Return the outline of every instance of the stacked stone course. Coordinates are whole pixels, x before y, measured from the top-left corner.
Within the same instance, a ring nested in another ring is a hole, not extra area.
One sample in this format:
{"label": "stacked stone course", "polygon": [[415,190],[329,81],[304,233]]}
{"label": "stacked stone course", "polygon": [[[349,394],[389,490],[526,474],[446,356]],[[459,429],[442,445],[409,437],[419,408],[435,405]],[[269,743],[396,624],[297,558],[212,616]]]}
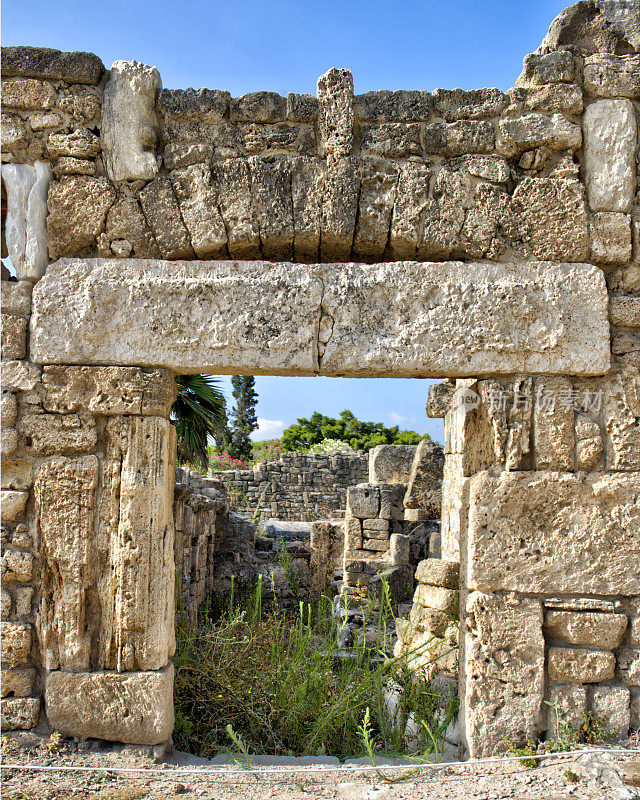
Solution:
{"label": "stacked stone course", "polygon": [[258,520],[272,517],[276,519],[310,521],[344,515],[347,488],[362,481],[368,473],[368,456],[362,452],[327,455],[286,452],[277,462],[261,463],[255,465],[252,470],[230,470],[216,471],[211,474],[224,485],[234,506],[238,511]]}

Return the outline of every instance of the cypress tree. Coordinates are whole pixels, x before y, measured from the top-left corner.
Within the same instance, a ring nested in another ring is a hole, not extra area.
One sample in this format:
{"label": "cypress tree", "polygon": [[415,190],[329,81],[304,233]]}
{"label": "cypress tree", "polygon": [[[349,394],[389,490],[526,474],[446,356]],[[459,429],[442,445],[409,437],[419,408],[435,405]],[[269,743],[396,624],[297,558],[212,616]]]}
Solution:
{"label": "cypress tree", "polygon": [[231,430],[232,434],[230,453],[237,458],[252,458],[252,449],[250,435],[258,426],[256,411],[258,395],[255,389],[255,378],[251,375],[237,375],[232,377],[233,396],[235,401],[235,406],[231,414],[232,420]]}

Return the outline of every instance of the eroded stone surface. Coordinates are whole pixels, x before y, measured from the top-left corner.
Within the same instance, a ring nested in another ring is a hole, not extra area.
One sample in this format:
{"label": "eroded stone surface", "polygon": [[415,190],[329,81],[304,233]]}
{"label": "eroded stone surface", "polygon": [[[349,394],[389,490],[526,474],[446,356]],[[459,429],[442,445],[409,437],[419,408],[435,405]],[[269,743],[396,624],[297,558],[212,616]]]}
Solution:
{"label": "eroded stone surface", "polygon": [[627,617],[623,614],[613,614],[590,612],[575,612],[551,610],[546,613],[544,625],[545,633],[549,636],[575,645],[596,647],[606,650],[615,650],[620,644],[627,627]]}
{"label": "eroded stone surface", "polygon": [[408,482],[417,446],[397,445],[378,445],[369,452],[369,482],[374,483],[378,482],[385,483]]}
{"label": "eroded stone surface", "polygon": [[484,591],[509,590],[525,592],[616,595],[634,595],[640,593],[640,577],[636,570],[628,570],[629,563],[637,563],[640,558],[640,473],[614,474],[581,474],[542,472],[504,473],[497,478],[482,472],[470,480],[470,508],[467,547],[462,550],[467,561],[469,587]]}
{"label": "eroded stone surface", "polygon": [[22,416],[20,423],[21,431],[30,441],[29,445],[35,454],[47,456],[57,454],[75,455],[88,452],[95,448],[97,441],[97,430],[95,422],[91,416],[85,412],[80,414],[71,414],[64,416],[49,414],[35,414]]}
{"label": "eroded stone surface", "polygon": [[404,500],[405,509],[420,509],[431,517],[436,518],[441,517],[442,483],[445,457],[441,446],[425,438],[418,444],[409,475],[407,490]]}
{"label": "eroded stone surface", "polygon": [[464,651],[466,683],[462,700],[463,735],[471,758],[480,758],[494,755],[503,749],[505,735],[516,741],[534,740],[543,726],[543,707],[545,668],[545,650],[542,632],[542,608],[539,600],[486,594],[474,592],[469,595],[466,606]]}
{"label": "eroded stone surface", "polygon": [[[411,262],[376,265],[310,265],[234,262],[178,263],[89,259],[53,264],[34,292],[31,325],[31,359],[40,363],[164,365],[178,372],[313,374],[364,376],[414,376],[522,372],[602,373],[609,364],[607,296],[602,272],[586,265],[518,264],[430,264]],[[100,305],[88,299],[101,292]]]}
{"label": "eroded stone surface", "polygon": [[120,674],[112,672],[52,672],[47,676],[45,694],[48,722],[52,728],[68,736],[89,737],[129,743],[153,745],[165,741],[171,734],[174,722],[172,693],[173,685],[173,664],[162,670],[134,672]]}
{"label": "eroded stone surface", "polygon": [[634,105],[627,99],[603,99],[591,103],[586,109],[583,121],[585,179],[590,206],[593,211],[614,211],[628,213],[632,205],[635,189],[635,152],[637,145],[637,128]]}
{"label": "eroded stone surface", "polygon": [[154,153],[159,130],[156,108],[156,100],[161,88],[160,74],[157,69],[137,62],[120,60],[113,64],[104,90],[101,135],[107,173],[112,181],[151,179],[158,171],[158,164]]}
{"label": "eroded stone surface", "polygon": [[550,647],[548,655],[548,670],[550,679],[557,682],[592,683],[609,680],[614,677],[616,660],[614,655],[609,652],[585,650],[581,649],[564,647]]}

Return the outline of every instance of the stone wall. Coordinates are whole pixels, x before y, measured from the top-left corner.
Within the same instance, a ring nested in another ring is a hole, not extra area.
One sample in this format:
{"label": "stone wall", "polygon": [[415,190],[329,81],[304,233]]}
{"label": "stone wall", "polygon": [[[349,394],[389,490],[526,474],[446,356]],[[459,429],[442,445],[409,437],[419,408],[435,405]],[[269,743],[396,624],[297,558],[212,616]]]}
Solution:
{"label": "stone wall", "polygon": [[[116,62],[108,74],[91,54],[14,47],[3,50],[3,179],[7,198],[6,243],[19,280],[3,285],[3,576],[3,679],[5,727],[30,727],[37,723],[44,695],[47,724],[66,734],[151,744],[165,740],[172,730],[172,666],[175,576],[172,507],[174,452],[168,413],[174,389],[171,372],[420,377],[463,378],[446,422],[441,560],[460,565],[460,689],[463,744],[473,758],[499,752],[507,735],[515,742],[549,735],[548,705],[556,699],[574,719],[585,708],[604,715],[621,735],[638,725],[640,507],[640,228],[638,129],[640,102],[640,8],[636,0],[579,2],[558,16],[538,52],[527,56],[515,89],[377,92],[355,97],[347,70],[330,70],[318,82],[318,97],[256,93],[235,99],[218,90],[162,91],[156,70],[133,62]],[[395,533],[401,494],[372,482],[354,489],[349,501],[347,584],[377,560],[404,562],[405,533]],[[423,574],[418,590],[432,611],[438,582]],[[419,523],[430,500],[406,508]]]}
{"label": "stone wall", "polygon": [[238,511],[258,520],[270,518],[307,521],[337,517],[344,515],[347,488],[364,480],[368,473],[368,456],[361,451],[357,453],[338,453],[331,455],[295,453],[284,453],[278,462],[256,464],[252,470],[229,470],[212,472],[213,477],[224,485],[231,503]]}

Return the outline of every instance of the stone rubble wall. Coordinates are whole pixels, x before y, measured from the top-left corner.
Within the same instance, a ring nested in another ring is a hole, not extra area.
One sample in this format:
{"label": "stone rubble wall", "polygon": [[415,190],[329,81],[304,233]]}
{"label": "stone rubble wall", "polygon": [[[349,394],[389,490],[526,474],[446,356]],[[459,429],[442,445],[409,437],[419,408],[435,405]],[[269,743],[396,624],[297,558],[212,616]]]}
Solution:
{"label": "stone rubble wall", "polygon": [[212,472],[212,476],[223,484],[228,494],[230,502],[238,512],[259,520],[271,518],[295,521],[311,521],[344,515],[346,504],[346,495],[348,487],[364,481],[368,474],[368,456],[361,451],[357,453],[339,453],[328,455],[293,452],[283,453],[279,461],[256,464],[252,470],[225,470]]}
{"label": "stone rubble wall", "polygon": [[[315,261],[352,261],[472,259],[587,262],[612,268],[628,261],[640,227],[632,205],[637,166],[633,156],[614,154],[601,134],[612,126],[630,143],[634,136],[640,55],[594,52],[584,56],[570,46],[528,56],[514,89],[377,91],[355,96],[349,71],[332,69],[318,80],[318,96],[256,92],[236,98],[218,89],[162,90],[158,71],[136,62],[118,62],[107,72],[96,56],[26,48],[3,48],[4,163],[24,165],[51,164],[47,226],[49,257],[101,257],[173,259],[216,258]],[[21,202],[9,196],[9,216]],[[588,198],[580,178],[581,164],[588,183]],[[602,169],[607,156],[616,161],[613,169]]]}

